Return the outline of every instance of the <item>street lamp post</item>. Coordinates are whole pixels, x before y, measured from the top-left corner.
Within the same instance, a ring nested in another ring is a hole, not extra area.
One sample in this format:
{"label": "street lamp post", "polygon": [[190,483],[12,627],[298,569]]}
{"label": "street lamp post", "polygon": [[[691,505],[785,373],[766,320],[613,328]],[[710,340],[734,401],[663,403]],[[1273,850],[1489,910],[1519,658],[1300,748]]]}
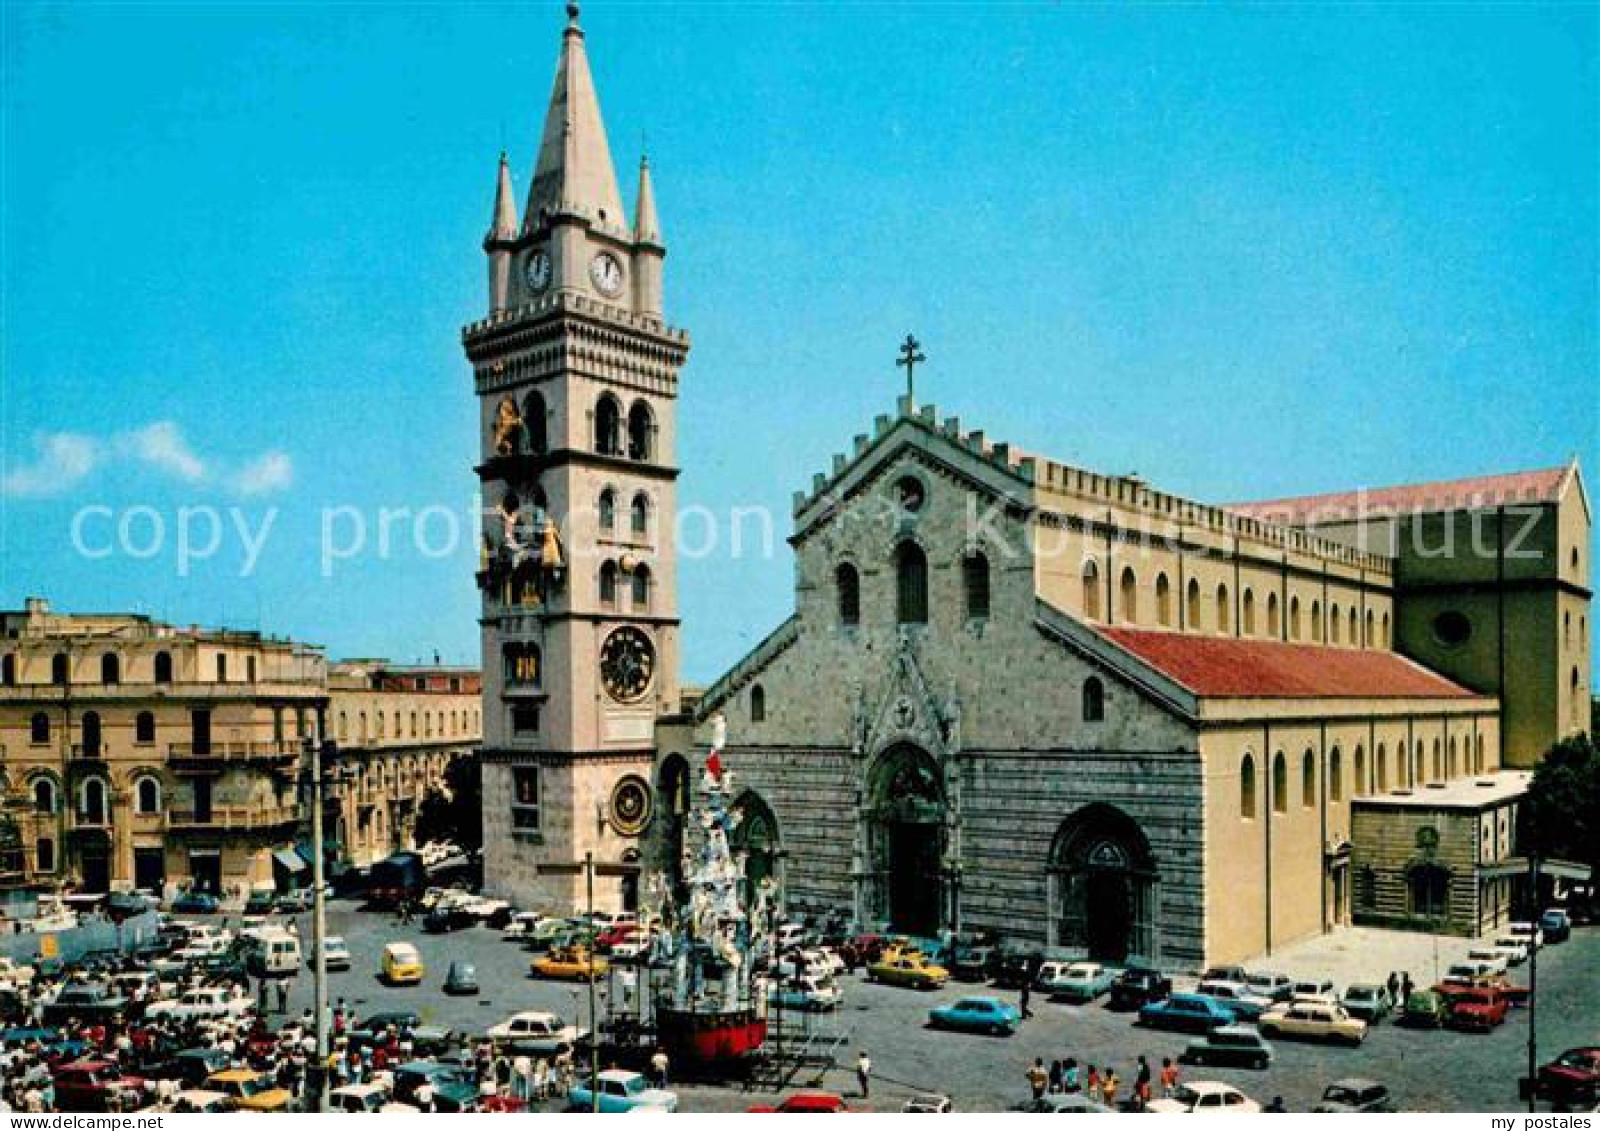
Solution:
{"label": "street lamp post", "polygon": [[[590,1026],[590,1084],[592,1113],[600,1113],[600,1098],[598,1084],[599,1065],[598,1022],[596,1007],[596,981],[594,973],[594,961],[593,938],[592,934],[587,957],[589,966],[587,973]],[[591,932],[594,926],[594,863],[592,851],[585,853],[586,891],[588,925]]]}
{"label": "street lamp post", "polygon": [[1529,938],[1529,978],[1527,1064],[1528,1082],[1528,1112],[1534,1114],[1537,1110],[1538,1091],[1537,1084],[1537,977],[1539,932],[1537,908],[1540,861],[1537,851],[1528,854],[1527,916],[1534,926]]}
{"label": "street lamp post", "polygon": [[[315,739],[306,739],[306,745],[310,759],[312,866],[313,897],[312,902],[312,926],[315,1056],[307,1074],[308,1107],[317,1113],[326,1110],[327,1069],[330,1050],[327,1011],[327,977],[325,948],[326,912],[324,889],[325,879],[325,861],[323,797],[323,768],[325,760],[331,760],[336,754],[336,743],[330,740],[319,744]],[[321,718],[317,732],[322,733]]]}

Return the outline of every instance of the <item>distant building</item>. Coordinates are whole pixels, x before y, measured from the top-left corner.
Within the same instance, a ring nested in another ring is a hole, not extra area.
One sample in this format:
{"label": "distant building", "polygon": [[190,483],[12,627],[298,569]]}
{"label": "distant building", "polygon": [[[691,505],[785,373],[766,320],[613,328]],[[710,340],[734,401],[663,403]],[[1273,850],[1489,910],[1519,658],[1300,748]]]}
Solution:
{"label": "distant building", "polygon": [[339,748],[335,788],[329,789],[331,820],[326,830],[344,862],[363,868],[397,850],[414,847],[414,822],[422,800],[432,791],[443,790],[445,770],[456,758],[475,756],[481,736],[481,678],[476,668],[395,665],[383,660],[352,660],[333,663],[329,668],[329,725]]}
{"label": "distant building", "polygon": [[88,891],[139,889],[166,895],[184,887],[228,896],[257,887],[293,887],[308,881],[309,827],[300,785],[304,743],[324,729],[343,749],[340,773],[330,776],[326,839],[332,856],[360,865],[409,845],[417,807],[454,757],[473,754],[480,731],[479,675],[475,669],[356,661],[329,665],[318,647],[248,632],[167,625],[136,614],[56,614],[43,599],[29,599],[24,610],[0,613],[0,889],[73,887]]}

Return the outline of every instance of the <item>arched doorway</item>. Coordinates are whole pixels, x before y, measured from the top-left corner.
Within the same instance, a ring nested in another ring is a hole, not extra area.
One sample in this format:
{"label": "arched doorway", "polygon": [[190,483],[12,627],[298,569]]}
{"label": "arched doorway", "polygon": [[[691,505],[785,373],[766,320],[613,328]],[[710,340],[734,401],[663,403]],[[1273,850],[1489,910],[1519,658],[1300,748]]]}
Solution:
{"label": "arched doorway", "polygon": [[769,878],[779,881],[778,866],[780,851],[779,828],[774,814],[766,802],[753,792],[747,791],[738,798],[733,808],[739,819],[731,834],[729,847],[736,854],[743,852],[745,856],[745,901],[747,906],[753,904],[755,894],[763,882]]}
{"label": "arched doorway", "polygon": [[870,777],[869,847],[878,883],[875,913],[895,931],[930,937],[943,927],[945,899],[946,800],[942,773],[931,755],[917,747],[902,743],[881,755]]}
{"label": "arched doorway", "polygon": [[1157,875],[1147,839],[1132,818],[1114,806],[1094,802],[1064,821],[1052,846],[1050,862],[1050,914],[1052,941],[1064,947],[1080,949],[1094,959],[1120,962],[1133,957],[1157,960],[1154,916]]}
{"label": "arched doorway", "polygon": [[659,771],[657,785],[658,805],[656,819],[659,823],[660,849],[662,871],[676,894],[683,884],[683,856],[685,832],[690,808],[690,774],[688,762],[680,755],[675,753],[664,758]]}
{"label": "arched doorway", "polygon": [[630,848],[623,853],[622,860],[623,870],[620,879],[620,895],[623,912],[637,913],[639,909],[640,874],[639,870],[640,852],[635,848]]}

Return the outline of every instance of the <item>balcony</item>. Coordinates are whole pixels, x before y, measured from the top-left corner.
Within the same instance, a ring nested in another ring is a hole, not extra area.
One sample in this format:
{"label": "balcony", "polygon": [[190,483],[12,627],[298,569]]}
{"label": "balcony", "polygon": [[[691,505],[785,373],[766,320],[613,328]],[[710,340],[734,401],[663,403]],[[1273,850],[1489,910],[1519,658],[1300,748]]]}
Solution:
{"label": "balcony", "polygon": [[165,825],[172,832],[211,832],[271,829],[300,822],[301,816],[299,810],[292,806],[255,807],[249,806],[214,806],[204,814],[194,810],[169,810],[165,815]]}
{"label": "balcony", "polygon": [[106,752],[106,748],[104,742],[94,744],[74,744],[70,746],[71,759],[76,760],[90,760],[98,762],[104,759]]}
{"label": "balcony", "polygon": [[264,765],[280,765],[298,760],[302,752],[299,741],[215,742],[198,745],[192,743],[169,743],[167,749],[167,761],[175,769],[181,771],[219,773],[229,765],[259,764]]}
{"label": "balcony", "polygon": [[92,813],[81,810],[69,809],[64,816],[68,833],[98,832],[109,836],[112,826],[111,816],[109,812]]}

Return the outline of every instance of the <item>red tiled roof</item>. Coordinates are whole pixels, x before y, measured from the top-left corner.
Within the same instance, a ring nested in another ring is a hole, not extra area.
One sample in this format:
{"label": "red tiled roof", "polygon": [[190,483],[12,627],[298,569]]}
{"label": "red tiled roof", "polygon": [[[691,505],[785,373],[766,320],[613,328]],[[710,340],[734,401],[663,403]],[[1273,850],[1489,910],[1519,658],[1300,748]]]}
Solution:
{"label": "red tiled roof", "polygon": [[1287,525],[1304,525],[1344,519],[1363,513],[1424,513],[1516,503],[1556,501],[1569,468],[1563,467],[1426,483],[1233,504],[1224,509],[1246,516]]}
{"label": "red tiled roof", "polygon": [[1475,694],[1393,652],[1188,634],[1119,627],[1096,627],[1103,636],[1199,696],[1245,698],[1467,698]]}

